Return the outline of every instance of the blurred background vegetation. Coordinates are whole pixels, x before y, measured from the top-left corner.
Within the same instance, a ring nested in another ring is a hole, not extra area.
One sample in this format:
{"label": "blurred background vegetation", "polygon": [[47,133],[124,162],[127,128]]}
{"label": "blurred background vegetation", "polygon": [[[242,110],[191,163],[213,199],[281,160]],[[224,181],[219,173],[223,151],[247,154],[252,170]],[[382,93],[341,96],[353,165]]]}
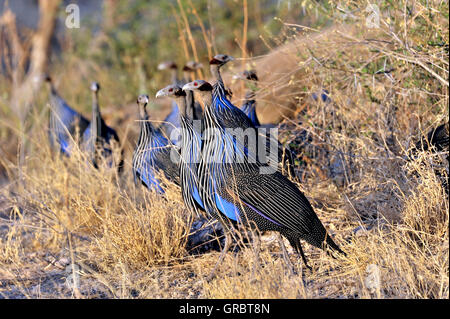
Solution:
{"label": "blurred background vegetation", "polygon": [[[120,92],[109,91],[109,103],[118,97],[132,102],[138,93],[152,93],[168,81],[168,74],[155,72],[157,64],[165,60],[174,60],[180,65],[191,59],[205,61],[216,53],[225,53],[244,58],[264,54],[308,30],[295,27],[291,25],[307,26],[311,30],[320,30],[335,23],[354,23],[365,10],[369,1],[264,0],[180,0],[158,1],[132,0],[64,0],[59,7],[55,31],[51,39],[50,72],[69,72],[63,77],[74,80],[75,76],[70,74],[72,66],[77,65],[81,68],[81,80],[89,80],[101,70],[107,72],[110,78],[121,83],[126,89]],[[437,22],[443,14],[448,19],[448,1],[438,1],[426,14],[415,18],[415,27],[409,30],[409,36],[413,36],[414,48],[419,52],[425,52],[431,48],[448,45],[448,28]],[[20,0],[0,0],[0,15],[9,7],[16,16],[18,33],[25,47],[39,20],[38,1]],[[415,10],[408,2],[376,1],[383,14],[391,15],[392,28],[401,28],[402,21],[395,18],[395,11],[404,9]],[[0,68],[0,88],[3,101],[10,99],[8,84],[13,78],[13,72],[3,52]],[[70,4],[77,4],[80,9],[80,28],[68,29],[64,23],[68,14],[64,9]],[[8,43],[5,27],[1,29],[0,38],[5,51]],[[374,63],[362,71],[369,73],[379,66]],[[73,89],[73,99],[82,92]],[[248,66],[250,62],[244,59],[241,66]],[[428,6],[428,1],[420,1],[424,6]]]}
{"label": "blurred background vegetation", "polygon": [[[64,77],[74,79],[70,72],[73,65],[80,65],[81,79],[86,80],[101,70],[106,70],[110,78],[123,84],[126,90],[119,92],[109,92],[111,96],[110,102],[118,97],[131,102],[138,93],[152,93],[168,81],[168,74],[155,72],[157,64],[165,60],[175,60],[180,66],[190,59],[206,62],[214,54],[225,53],[244,58],[262,55],[302,34],[307,29],[292,28],[292,25],[306,26],[312,30],[320,30],[337,22],[342,24],[355,22],[357,16],[364,12],[369,2],[362,1],[270,0],[171,0],[167,1],[115,0],[90,1],[84,0],[64,0],[59,7],[55,31],[51,39],[50,72],[69,71]],[[409,31],[418,52],[424,52],[433,47],[448,45],[448,27],[433,22],[443,14],[448,20],[448,1],[440,1],[427,15],[418,17],[414,28]],[[39,19],[38,1],[20,0],[12,1],[0,0],[0,15],[9,7],[16,16],[18,32],[24,47]],[[2,54],[0,86],[3,102],[10,97],[7,82],[13,79],[12,69]],[[398,3],[391,1],[378,1],[377,4],[382,12],[392,14],[393,28],[400,28],[402,21],[394,18],[394,12],[406,6],[407,10],[414,10],[405,3]],[[69,29],[64,24],[68,14],[65,10],[69,4],[77,4],[80,9],[80,28]],[[3,27],[1,35],[5,50],[8,42]],[[369,73],[380,65],[369,65],[363,71]],[[250,61],[243,59],[242,66],[248,66]],[[74,89],[73,96],[80,96],[80,92]]]}
{"label": "blurred background vegetation", "polygon": [[[12,160],[16,157],[18,130],[27,135],[34,126],[37,114],[45,113],[46,90],[41,90],[39,85],[34,86],[35,78],[40,71],[51,73],[59,90],[67,101],[78,110],[86,114],[90,113],[90,100],[86,85],[94,79],[102,84],[102,100],[106,117],[119,125],[125,121],[124,106],[134,103],[137,94],[146,93],[151,96],[170,81],[169,73],[157,72],[157,66],[161,61],[174,60],[181,67],[187,60],[198,60],[205,64],[215,54],[224,53],[243,58],[241,62],[234,63],[234,67],[252,67],[252,61],[246,58],[265,54],[299,34],[296,28],[286,27],[285,23],[304,24],[314,28],[320,28],[332,22],[333,2],[304,0],[238,0],[172,0],[168,1],[120,0],[89,1],[85,0],[59,1],[0,0],[0,41],[1,45],[0,64],[0,116],[8,121],[0,126],[0,138],[8,142],[3,145],[4,155]],[[48,59],[38,67],[38,72],[32,72],[33,35],[39,34],[39,21],[45,20],[43,12],[47,13],[53,8],[46,8],[51,3],[57,3],[54,29],[49,37]],[[65,23],[71,11],[66,10],[71,3],[79,7],[80,27],[71,29]],[[156,117],[162,118],[158,111],[166,112],[164,106],[151,103],[151,108],[156,109]],[[197,76],[208,77],[208,70],[203,69]]]}
{"label": "blurred background vegetation", "polygon": [[[160,86],[161,75],[156,72],[157,64],[165,60],[175,60],[180,66],[190,59],[205,61],[213,54],[225,52],[240,57],[244,51],[243,42],[245,36],[245,54],[252,56],[263,54],[283,41],[279,37],[285,30],[283,22],[299,23],[315,27],[324,26],[328,21],[323,14],[318,14],[320,9],[326,9],[331,3],[306,0],[253,0],[247,1],[225,0],[216,1],[208,0],[186,0],[152,1],[136,0],[66,1],[59,7],[56,31],[52,38],[52,47],[51,66],[72,64],[74,59],[93,62],[99,69],[108,68],[109,72],[116,80],[126,83],[131,93],[149,89],[153,91]],[[22,38],[26,38],[39,21],[38,2],[25,0],[13,1],[0,0],[0,14],[8,7],[16,14],[18,27]],[[64,24],[68,14],[63,8],[72,3],[79,5],[81,22],[80,28],[68,29]],[[12,77],[3,64],[2,75]],[[3,97],[7,98],[8,92],[3,91]]]}

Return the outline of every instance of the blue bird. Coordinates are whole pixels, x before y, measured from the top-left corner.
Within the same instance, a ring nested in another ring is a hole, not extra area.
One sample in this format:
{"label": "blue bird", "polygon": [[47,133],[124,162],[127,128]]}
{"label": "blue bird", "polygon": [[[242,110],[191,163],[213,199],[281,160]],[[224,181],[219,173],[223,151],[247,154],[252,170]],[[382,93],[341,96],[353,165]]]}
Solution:
{"label": "blue bird", "polygon": [[[223,128],[242,129],[244,134],[253,132],[253,135],[256,137],[253,143],[250,137],[243,150],[245,157],[254,159],[256,158],[262,163],[266,163],[268,169],[276,168],[288,176],[295,177],[294,164],[293,156],[289,149],[285,147],[266,130],[267,128],[260,125],[256,115],[255,109],[253,108],[254,119],[253,120],[242,110],[233,105],[227,98],[227,94],[220,71],[221,67],[227,63],[235,59],[231,56],[220,54],[213,57],[210,63],[210,69],[212,74],[216,81],[213,86],[213,110],[215,117],[220,123]],[[254,82],[257,78],[255,74],[248,73]],[[237,138],[242,140],[246,136],[241,136]],[[259,148],[264,146],[265,148],[263,152]],[[257,103],[253,100],[252,104]]]}
{"label": "blue bird", "polygon": [[441,152],[447,150],[448,152],[449,144],[449,122],[446,122],[436,127],[431,129],[430,129],[426,136],[422,136],[416,143],[413,151],[417,152],[419,150],[427,151],[428,150],[433,150],[433,152]]}
{"label": "blue bird", "polygon": [[255,127],[261,126],[256,111],[255,91],[257,88],[257,84],[258,78],[256,74],[256,71],[252,70],[246,70],[241,73],[234,76],[233,78],[237,79],[246,80],[250,83],[251,87],[246,93],[244,102],[242,106],[241,105],[241,110],[249,117]]}
{"label": "blue bird", "polygon": [[[249,118],[244,112],[229,101],[230,91],[225,88],[221,74],[220,69],[227,63],[235,59],[231,56],[223,54],[218,54],[209,61],[211,73],[216,81],[213,86],[213,91],[211,104],[215,119],[219,121],[220,127],[235,131],[236,135],[232,140],[227,140],[226,148],[233,149],[233,152],[225,152],[231,157],[224,160],[229,161],[234,159],[241,161],[247,158],[255,161],[257,157],[260,161],[266,160],[270,166],[274,166],[277,161],[271,153],[267,159],[266,156],[270,149],[267,144],[266,136],[261,136],[258,131]],[[236,147],[236,140],[241,140],[246,139],[246,141],[243,148]],[[257,146],[263,145],[266,151],[261,155]],[[221,157],[220,153],[216,151],[216,158]],[[224,152],[222,148],[220,152]],[[261,141],[262,137],[265,140]],[[248,135],[247,139],[245,135]]]}
{"label": "blue bird", "polygon": [[[178,142],[178,134],[172,134],[172,132],[180,127],[179,116],[179,110],[175,102],[171,102],[171,112],[169,113],[161,124],[160,128],[162,133],[164,133],[166,138],[170,139],[172,143],[176,145]],[[178,79],[178,68],[177,64],[173,61],[167,61],[159,64],[158,66],[158,70],[169,70],[171,75],[171,81],[173,85],[181,85],[182,82]]]}
{"label": "blue bird", "polygon": [[168,180],[179,185],[179,170],[178,168],[179,154],[175,147],[168,139],[164,137],[160,130],[154,128],[149,119],[146,109],[149,100],[147,95],[139,95],[137,102],[139,107],[140,119],[140,133],[136,147],[133,154],[132,162],[132,166],[135,182],[141,181],[144,186],[159,193],[165,193],[164,188],[158,174],[163,173]]}
{"label": "blue bird", "polygon": [[90,87],[92,94],[92,120],[84,132],[83,137],[83,149],[88,153],[95,168],[98,168],[102,160],[105,159],[108,166],[109,167],[117,166],[120,173],[123,168],[123,153],[120,154],[120,158],[116,161],[113,154],[113,150],[114,144],[119,147],[120,143],[119,138],[115,130],[107,126],[101,115],[98,99],[98,94],[100,87],[98,83],[93,82]]}
{"label": "blue bird", "polygon": [[180,162],[179,167],[180,183],[183,199],[188,209],[197,215],[200,215],[199,211],[206,211],[200,196],[197,171],[200,160],[202,140],[201,139],[201,130],[198,126],[199,123],[192,119],[189,115],[193,113],[194,105],[194,101],[191,99],[189,104],[186,96],[186,92],[181,89],[178,85],[170,85],[157,92],[156,97],[167,97],[172,98],[177,105],[180,111],[181,136],[180,151]]}
{"label": "blue bird", "polygon": [[[181,86],[186,83],[191,81],[191,75],[204,66],[202,64],[194,61],[188,61],[183,68],[183,79],[179,81],[177,72],[178,68],[176,63],[172,61],[159,63],[158,70],[171,70],[171,79],[172,85],[179,85]],[[180,129],[180,116],[179,109],[176,103],[172,101],[172,108],[170,113],[166,117],[161,125],[163,131],[168,139],[169,138],[174,145],[179,145],[179,134],[175,134],[174,131]],[[197,103],[195,103],[193,108],[187,110],[187,116],[192,119],[200,119],[202,112],[201,106]],[[187,92],[186,97],[189,104],[193,99],[192,92]]]}
{"label": "blue bird", "polygon": [[222,114],[220,116],[216,116],[221,123],[223,127],[230,128],[255,128],[252,122],[244,112],[232,104],[227,97],[230,91],[226,89],[220,72],[221,67],[227,63],[234,60],[234,58],[228,55],[220,54],[213,57],[210,61],[210,71],[216,81],[213,87],[213,110],[216,115]]}
{"label": "blue bird", "polygon": [[[272,124],[261,125],[256,112],[256,108],[255,91],[257,88],[257,84],[258,78],[255,70],[246,70],[234,76],[235,80],[236,79],[246,80],[249,84],[250,88],[246,93],[244,102],[241,109],[250,119],[256,128],[263,128],[270,129],[276,126]],[[296,176],[294,168],[294,156],[292,152],[288,146],[284,147],[279,141],[278,144],[279,155],[278,159],[281,164],[282,173],[294,179]],[[267,141],[270,141],[270,131],[268,131],[266,137],[267,135]]]}
{"label": "blue bird", "polygon": [[49,101],[50,103],[49,132],[49,139],[51,147],[59,150],[63,154],[67,156],[71,155],[74,143],[79,143],[81,140],[81,136],[89,124],[88,120],[69,106],[64,99],[59,96],[54,86],[50,77],[46,75],[46,81],[48,84],[50,92],[50,97]]}
{"label": "blue bird", "polygon": [[[192,90],[185,92],[186,96],[186,102],[188,106],[186,110],[186,118],[192,120],[200,120],[202,117],[202,109],[199,103],[195,102]],[[188,61],[183,68],[183,82],[177,84],[181,86],[193,80],[193,76],[197,70],[198,70],[204,67],[201,63],[194,61]]]}
{"label": "blue bird", "polygon": [[[300,254],[306,266],[310,268],[303,252],[300,240],[304,240],[313,246],[323,249],[329,248],[340,253],[345,254],[334,242],[318,218],[309,202],[300,190],[288,179],[278,171],[267,174],[263,174],[261,163],[245,162],[241,163],[224,161],[234,150],[226,147],[232,138],[216,116],[213,93],[213,87],[202,79],[184,85],[183,90],[194,90],[198,92],[205,105],[204,118],[204,131],[202,153],[198,170],[200,195],[207,213],[221,222],[227,230],[236,225],[242,225],[250,228],[255,227],[260,231],[275,231],[286,237],[295,250]],[[214,270],[223,258],[230,245],[229,234],[224,249]],[[244,145],[236,145],[242,149]]]}

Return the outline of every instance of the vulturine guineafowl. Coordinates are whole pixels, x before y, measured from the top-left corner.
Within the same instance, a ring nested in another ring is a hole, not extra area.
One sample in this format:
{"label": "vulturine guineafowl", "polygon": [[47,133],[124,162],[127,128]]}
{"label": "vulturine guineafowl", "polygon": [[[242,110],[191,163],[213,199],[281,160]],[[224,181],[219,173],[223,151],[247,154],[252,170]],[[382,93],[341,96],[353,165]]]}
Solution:
{"label": "vulturine guineafowl", "polygon": [[[172,132],[180,127],[179,116],[179,110],[175,102],[172,102],[171,107],[171,111],[162,122],[160,127],[161,131],[167,139],[170,139],[172,143],[176,145],[178,142],[178,134],[172,134]],[[170,70],[171,84],[176,85],[182,85],[183,81],[178,78],[178,68],[177,64],[173,61],[168,61],[158,64],[158,70]]]}
{"label": "vulturine guineafowl", "polygon": [[255,127],[259,127],[261,125],[256,112],[255,90],[257,89],[257,84],[258,78],[256,74],[256,71],[252,70],[246,70],[234,76],[235,79],[247,80],[250,84],[250,89],[246,91],[244,103],[242,104],[241,109],[251,120]]}
{"label": "vulturine guineafowl", "polygon": [[[236,224],[252,227],[254,226],[261,231],[276,231],[286,237],[295,250],[300,253],[306,266],[309,267],[301,245],[300,240],[304,240],[314,246],[322,249],[329,248],[340,253],[344,253],[334,242],[318,218],[308,200],[298,188],[287,178],[277,171],[270,174],[263,174],[261,163],[242,162],[244,163],[228,162],[234,155],[229,152],[243,151],[244,146],[228,142],[232,138],[222,125],[222,121],[217,118],[213,103],[213,88],[209,83],[202,80],[197,80],[183,86],[183,90],[196,90],[203,100],[205,106],[204,119],[204,130],[202,154],[198,170],[200,195],[207,213],[222,222],[226,230]],[[227,235],[226,244],[218,262],[219,264],[229,247],[231,241]]]}
{"label": "vulturine guineafowl", "polygon": [[227,63],[234,60],[234,58],[230,56],[221,54],[215,56],[210,62],[210,71],[215,80],[213,87],[213,111],[222,115],[219,119],[221,122],[223,127],[230,128],[242,128],[244,129],[254,127],[252,122],[244,112],[235,106],[228,100],[227,95],[228,90],[225,87],[220,71],[223,66]]}
{"label": "vulturine guineafowl", "polygon": [[247,157],[254,159],[258,158],[260,162],[267,163],[269,169],[276,166],[278,158],[278,153],[274,154],[270,147],[272,142],[275,149],[278,141],[266,138],[266,134],[260,134],[248,116],[241,110],[230,102],[227,96],[226,90],[220,71],[223,66],[227,63],[235,59],[231,56],[220,54],[215,56],[210,62],[210,70],[215,80],[213,87],[212,100],[212,111],[222,127],[235,133],[235,139],[242,140],[246,140],[244,149],[242,150],[243,154],[236,153],[235,155]]}
{"label": "vulturine guineafowl", "polygon": [[[258,78],[255,70],[246,70],[234,76],[235,80],[236,79],[246,80],[249,84],[249,89],[246,93],[244,102],[241,109],[250,119],[256,128],[262,128],[269,129],[266,133],[266,140],[270,143],[270,129],[276,126],[274,125],[261,125],[256,112],[256,108],[255,91],[257,88],[257,84]],[[294,168],[294,156],[289,148],[284,146],[278,141],[278,160],[281,165],[282,173],[294,179],[296,176]],[[270,147],[270,144],[267,146]]]}
{"label": "vulturine guineafowl", "polygon": [[449,122],[440,125],[434,128],[430,129],[426,136],[422,136],[418,142],[416,143],[415,148],[419,150],[424,150],[424,151],[432,149],[439,152],[444,150],[448,150],[449,146]]}
{"label": "vulturine guineafowl", "polygon": [[[201,120],[202,116],[202,109],[199,103],[195,101],[194,96],[192,91],[185,92],[186,96],[186,101],[189,106],[186,110],[186,118],[193,120]],[[195,61],[188,61],[183,68],[183,85],[193,80],[193,76],[197,70],[202,68],[204,66],[200,63]]]}
{"label": "vulturine guineafowl", "polygon": [[89,122],[86,118],[69,106],[64,99],[60,97],[55,88],[50,77],[46,76],[46,81],[49,87],[50,95],[50,100],[49,98],[50,105],[49,130],[49,138],[52,148],[58,149],[62,153],[70,157],[74,143],[81,143],[81,137],[88,126]]}
{"label": "vulturine guineafowl", "polygon": [[[117,167],[119,172],[121,172],[123,168],[123,154],[122,150],[119,154],[113,154],[114,147],[119,147],[120,141],[118,136],[115,130],[108,126],[106,124],[101,115],[98,99],[98,93],[100,89],[100,85],[96,82],[93,82],[90,87],[92,94],[92,118],[90,123],[84,132],[83,137],[83,149],[89,154],[90,160],[97,169],[103,159],[109,167]],[[118,158],[114,158],[114,155],[118,155]]]}
{"label": "vulturine guineafowl", "polygon": [[132,161],[132,166],[135,182],[139,180],[148,188],[158,191],[156,192],[165,193],[160,180],[157,173],[163,173],[167,179],[179,185],[179,171],[178,166],[179,154],[172,143],[167,139],[163,135],[159,129],[155,129],[149,120],[146,108],[149,100],[147,95],[139,95],[137,102],[139,107],[140,119],[140,133],[137,144],[134,151]]}
{"label": "vulturine guineafowl", "polygon": [[449,121],[442,124],[429,130],[426,135],[420,137],[411,150],[409,154],[409,158],[412,159],[417,158],[419,151],[428,151],[436,154],[442,152],[446,159],[446,164],[444,160],[444,167],[446,167],[446,174],[438,164],[434,169],[436,176],[440,179],[442,187],[443,187],[447,195],[449,194],[448,167],[448,162],[450,161],[449,154]]}
{"label": "vulturine guineafowl", "polygon": [[170,85],[157,92],[156,97],[170,97],[176,102],[180,111],[181,136],[180,151],[180,163],[179,167],[180,183],[183,199],[189,210],[199,216],[199,210],[204,211],[204,205],[199,193],[199,182],[197,173],[198,165],[200,161],[202,140],[201,139],[200,128],[194,128],[194,125],[198,125],[198,122],[194,122],[188,115],[188,109],[194,107],[186,102],[186,93],[177,85]]}

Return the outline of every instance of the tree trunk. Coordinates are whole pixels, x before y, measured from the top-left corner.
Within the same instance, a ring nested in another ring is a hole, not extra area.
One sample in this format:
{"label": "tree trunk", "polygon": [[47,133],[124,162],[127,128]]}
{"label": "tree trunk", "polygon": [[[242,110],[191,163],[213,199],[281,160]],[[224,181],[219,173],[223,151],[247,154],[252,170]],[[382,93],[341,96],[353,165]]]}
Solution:
{"label": "tree trunk", "polygon": [[51,37],[54,31],[58,8],[61,0],[39,0],[40,19],[37,30],[32,37],[32,45],[30,59],[30,67],[23,79],[22,83],[14,83],[12,89],[11,106],[13,110],[17,115],[20,120],[19,164],[19,180],[22,181],[22,168],[25,156],[26,132],[26,127],[25,123],[27,116],[36,96],[42,85],[43,75],[47,68],[48,61],[50,50],[50,45]]}
{"label": "tree trunk", "polygon": [[22,123],[23,123],[28,113],[30,107],[35,97],[41,86],[43,78],[42,74],[46,71],[48,61],[51,37],[54,31],[57,12],[60,2],[60,0],[39,0],[40,18],[38,28],[32,38],[32,46],[30,60],[30,67],[24,78],[22,83],[16,83],[13,87],[13,91],[11,103],[12,107],[19,117]]}

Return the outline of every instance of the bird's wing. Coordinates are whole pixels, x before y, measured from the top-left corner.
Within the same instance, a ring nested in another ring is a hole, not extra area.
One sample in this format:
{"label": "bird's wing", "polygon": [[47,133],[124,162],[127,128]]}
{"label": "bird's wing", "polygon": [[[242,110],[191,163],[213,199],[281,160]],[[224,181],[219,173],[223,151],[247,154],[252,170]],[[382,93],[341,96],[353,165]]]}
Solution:
{"label": "bird's wing", "polygon": [[116,131],[110,127],[108,126],[103,122],[102,125],[103,123],[106,127],[107,131],[106,135],[106,139],[108,143],[112,141],[110,140],[114,140],[118,143],[120,143],[120,140]]}
{"label": "bird's wing", "polygon": [[243,172],[237,169],[236,174],[232,174],[226,183],[232,187],[227,187],[228,191],[233,190],[235,197],[239,198],[244,204],[258,213],[267,219],[277,223],[289,229],[303,233],[309,233],[312,227],[317,227],[318,218],[306,197],[302,194],[294,184],[278,172],[271,174],[260,174],[256,167],[250,172]]}

